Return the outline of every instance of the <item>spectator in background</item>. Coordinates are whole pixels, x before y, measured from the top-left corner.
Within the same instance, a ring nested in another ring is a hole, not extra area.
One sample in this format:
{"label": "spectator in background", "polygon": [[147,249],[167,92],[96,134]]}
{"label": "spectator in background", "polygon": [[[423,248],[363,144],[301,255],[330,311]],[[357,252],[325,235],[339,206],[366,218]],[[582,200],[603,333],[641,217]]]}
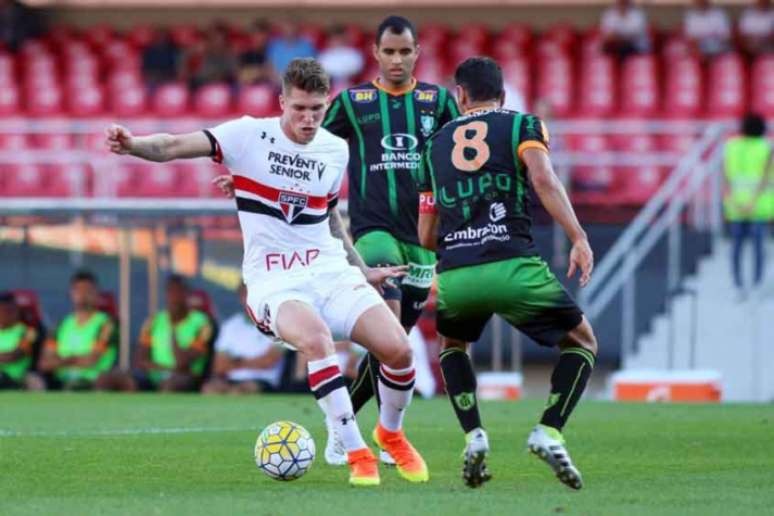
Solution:
{"label": "spectator in background", "polygon": [[14,0],[0,0],[0,48],[7,46],[10,50],[15,51],[28,39],[37,36],[42,33],[42,22],[38,12],[25,6]]}
{"label": "spectator in background", "polygon": [[223,82],[233,85],[237,75],[237,60],[230,46],[228,29],[225,25],[215,24],[209,28],[206,34],[200,65],[191,78],[191,85],[195,88],[205,84]]}
{"label": "spectator in background", "polygon": [[96,277],[89,271],[79,271],[72,278],[70,284],[70,296],[74,311],[65,318],[46,342],[39,364],[39,370],[48,375],[47,380],[49,389],[82,390],[103,387],[105,379],[115,362],[117,354],[114,338],[116,327],[109,315],[96,309],[98,294]]}
{"label": "spectator in background", "polygon": [[33,346],[37,338],[37,331],[21,321],[19,310],[12,293],[0,293],[0,389],[15,389],[26,388],[30,390],[42,390],[45,386],[40,378],[30,371],[33,353]]}
{"label": "spectator in background", "polygon": [[202,392],[206,394],[246,394],[260,392],[275,391],[279,388],[284,362],[285,350],[271,338],[259,332],[255,324],[248,316],[246,311],[247,288],[241,285],[238,294],[243,310],[229,318],[221,328],[215,346],[215,354],[212,378],[203,385]]}
{"label": "spectator in background", "polygon": [[352,45],[349,34],[343,26],[335,26],[329,32],[326,48],[319,54],[318,60],[325,70],[331,77],[334,87],[345,87],[350,84],[352,79],[357,76],[362,72],[364,64],[364,59],[362,53]]}
{"label": "spectator in background", "polygon": [[739,21],[739,32],[743,47],[746,52],[751,55],[757,55],[774,52],[774,13],[769,0],[758,0],[756,6],[750,6],[744,10]]}
{"label": "spectator in background", "polygon": [[239,58],[239,67],[238,76],[240,84],[255,84],[274,81],[276,77],[267,56],[267,49],[270,36],[270,26],[265,20],[258,20],[251,26],[249,37],[249,48],[242,53]]}
{"label": "spectator in background", "polygon": [[213,326],[208,316],[203,312],[191,309],[188,302],[189,288],[184,278],[178,275],[171,275],[167,281],[166,288],[166,308],[148,319],[142,327],[136,358],[136,365],[139,372],[134,389],[139,387],[145,390],[157,389],[164,392],[173,392],[194,391],[199,389],[206,364],[209,344],[213,334]]}
{"label": "spectator in background", "polygon": [[729,223],[733,242],[732,259],[733,277],[739,300],[744,300],[747,296],[742,274],[741,253],[745,240],[749,237],[753,239],[754,257],[754,271],[753,288],[760,288],[764,275],[764,240],[767,223],[774,218],[774,193],[772,185],[774,181],[774,171],[772,165],[772,145],[766,137],[766,124],[764,119],[756,114],[748,114],[743,118],[741,126],[741,136],[730,139],[725,145],[725,175],[728,186],[724,200],[724,207],[726,218]]}
{"label": "spectator in background", "polygon": [[711,7],[709,0],[694,0],[694,7],[688,10],[684,19],[684,34],[696,47],[699,53],[706,57],[710,57],[727,52],[731,46],[731,25],[728,15],[721,7]]}
{"label": "spectator in background", "polygon": [[180,51],[168,31],[162,30],[157,33],[152,43],[143,51],[142,58],[142,69],[144,78],[147,84],[152,88],[157,86],[165,82],[174,81],[177,77],[179,67]]}
{"label": "spectator in background", "polygon": [[647,52],[650,48],[650,40],[648,32],[648,21],[643,9],[633,6],[631,0],[617,0],[616,5],[609,8],[603,13],[600,26],[605,52],[615,55],[620,58],[624,58],[629,55]]}
{"label": "spectator in background", "polygon": [[292,21],[285,21],[281,27],[281,35],[273,38],[269,42],[267,54],[276,74],[279,75],[283,74],[289,63],[295,58],[312,57],[316,57],[317,52],[313,44],[307,39],[301,36],[298,25]]}

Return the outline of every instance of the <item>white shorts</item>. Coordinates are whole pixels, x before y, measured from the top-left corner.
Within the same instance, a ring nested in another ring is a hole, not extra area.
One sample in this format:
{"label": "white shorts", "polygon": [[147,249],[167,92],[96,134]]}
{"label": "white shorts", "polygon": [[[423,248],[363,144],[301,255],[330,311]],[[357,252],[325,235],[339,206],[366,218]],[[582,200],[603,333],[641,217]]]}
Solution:
{"label": "white shorts", "polygon": [[259,330],[277,339],[280,335],[276,325],[278,309],[285,301],[301,301],[311,306],[327,325],[335,340],[351,340],[351,333],[357,321],[362,314],[373,306],[384,303],[383,299],[367,281],[361,271],[355,267],[348,266],[309,272],[301,276],[289,276],[258,284],[248,284],[247,308],[250,315]]}

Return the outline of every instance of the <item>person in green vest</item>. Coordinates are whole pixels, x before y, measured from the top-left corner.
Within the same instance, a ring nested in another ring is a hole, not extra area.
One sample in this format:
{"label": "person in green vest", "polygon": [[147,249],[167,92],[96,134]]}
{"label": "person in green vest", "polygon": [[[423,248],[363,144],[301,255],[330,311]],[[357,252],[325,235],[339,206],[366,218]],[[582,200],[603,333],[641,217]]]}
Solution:
{"label": "person in green vest", "polygon": [[0,389],[15,389],[42,390],[45,386],[39,377],[30,371],[32,363],[33,346],[37,338],[37,331],[23,322],[20,317],[19,310],[12,293],[1,293],[0,298]]}
{"label": "person in green vest", "polygon": [[190,308],[188,301],[189,289],[184,277],[177,275],[171,275],[166,284],[166,309],[154,314],[145,322],[141,331],[136,358],[136,365],[139,372],[138,379],[139,387],[145,389],[159,390],[163,392],[180,392],[195,391],[199,389],[206,366],[209,344],[213,336],[213,325],[206,313]]}
{"label": "person in green vest", "polygon": [[767,225],[774,217],[774,171],[772,165],[772,144],[766,137],[766,124],[764,119],[756,114],[748,114],[741,121],[741,135],[728,140],[725,146],[725,175],[727,186],[724,201],[724,210],[733,240],[732,257],[734,283],[740,299],[747,298],[742,271],[742,251],[745,241],[749,238],[753,240],[754,258],[753,288],[758,289],[761,285],[764,275],[764,241]]}
{"label": "person in green vest", "polygon": [[39,364],[40,371],[47,374],[48,389],[85,390],[96,388],[113,366],[117,356],[117,351],[112,338],[117,328],[109,314],[95,309],[98,297],[98,286],[96,277],[89,271],[78,271],[70,280],[70,297],[74,310],[59,325],[46,341]]}

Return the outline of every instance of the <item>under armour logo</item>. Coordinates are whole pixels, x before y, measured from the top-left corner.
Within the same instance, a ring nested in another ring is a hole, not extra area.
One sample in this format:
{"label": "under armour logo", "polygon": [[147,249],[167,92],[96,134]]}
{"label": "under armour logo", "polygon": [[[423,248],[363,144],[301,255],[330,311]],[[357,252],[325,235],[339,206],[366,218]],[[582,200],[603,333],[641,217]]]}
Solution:
{"label": "under armour logo", "polygon": [[355,417],[353,413],[352,415],[345,416],[340,419],[341,424],[345,426],[346,425],[351,421],[353,422],[355,421]]}
{"label": "under armour logo", "polygon": [[[268,137],[268,135],[266,131],[263,131],[261,135],[261,139],[264,140]],[[269,137],[269,140],[271,144],[274,144],[275,142],[275,138],[273,137]]]}

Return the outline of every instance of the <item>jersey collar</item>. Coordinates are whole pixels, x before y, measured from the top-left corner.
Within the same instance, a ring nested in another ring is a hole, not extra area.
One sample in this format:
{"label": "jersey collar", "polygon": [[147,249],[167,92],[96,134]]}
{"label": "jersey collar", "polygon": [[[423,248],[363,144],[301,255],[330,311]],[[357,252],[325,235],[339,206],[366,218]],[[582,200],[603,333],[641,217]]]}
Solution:
{"label": "jersey collar", "polygon": [[417,85],[417,81],[416,78],[412,77],[411,82],[406,87],[399,89],[393,89],[383,85],[377,78],[372,81],[372,83],[376,88],[381,90],[391,95],[396,96],[402,95],[411,91],[415,89]]}

